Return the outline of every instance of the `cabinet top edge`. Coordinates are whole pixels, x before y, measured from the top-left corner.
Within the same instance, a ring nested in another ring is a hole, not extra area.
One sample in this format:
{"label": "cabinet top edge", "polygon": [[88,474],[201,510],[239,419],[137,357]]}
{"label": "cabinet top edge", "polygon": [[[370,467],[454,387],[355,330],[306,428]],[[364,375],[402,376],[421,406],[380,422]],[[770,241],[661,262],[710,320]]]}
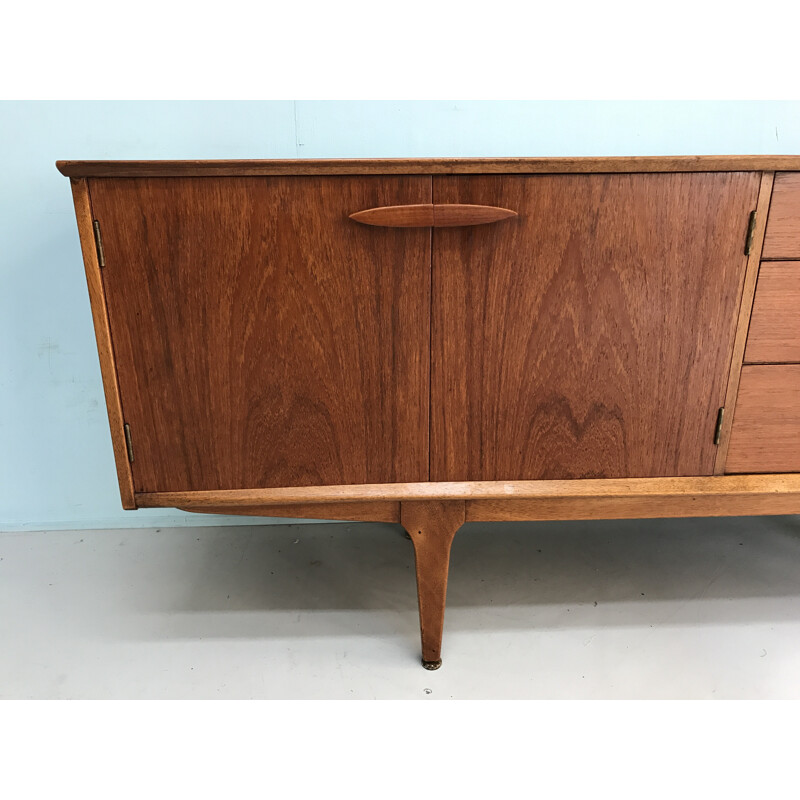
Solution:
{"label": "cabinet top edge", "polygon": [[71,178],[112,177],[202,177],[312,175],[473,174],[617,173],[636,172],[691,172],[800,170],[800,155],[703,155],[697,156],[575,157],[541,158],[479,158],[351,159],[213,160],[58,160],[56,166],[60,173]]}

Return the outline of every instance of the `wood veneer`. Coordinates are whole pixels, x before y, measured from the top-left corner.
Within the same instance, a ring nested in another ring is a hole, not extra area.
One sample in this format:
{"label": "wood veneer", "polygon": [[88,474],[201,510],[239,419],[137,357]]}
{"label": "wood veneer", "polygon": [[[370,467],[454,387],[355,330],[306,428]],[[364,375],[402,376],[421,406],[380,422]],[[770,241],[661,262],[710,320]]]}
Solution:
{"label": "wood veneer", "polygon": [[699,496],[724,498],[748,495],[759,496],[776,496],[800,493],[800,473],[762,475],[732,475],[709,477],[511,481],[424,482],[418,483],[326,486],[199,492],[140,493],[135,496],[139,507],[180,507],[200,511],[207,507],[226,509],[225,513],[232,513],[238,507],[252,507],[268,505],[307,505],[311,503],[365,503],[408,500],[516,500],[566,498],[578,503],[589,498],[603,498],[609,500],[639,498],[674,501],[687,498],[687,511],[691,506],[690,498]]}
{"label": "wood veneer", "polygon": [[98,351],[120,494],[123,509],[130,510],[137,508],[134,496],[135,490],[126,445],[124,429],[124,419],[117,376],[114,351],[97,249],[95,245],[92,210],[87,181],[78,179],[72,181],[72,191],[75,210]]}
{"label": "wood veneer", "polygon": [[800,262],[790,261],[786,262],[765,262],[761,267],[758,279],[758,287],[752,311],[745,355],[745,363],[800,363]]}
{"label": "wood veneer", "polygon": [[723,405],[746,259],[743,249],[748,214],[756,205],[760,176],[743,172],[717,174],[435,177],[434,203],[485,203],[517,210],[519,217],[494,226],[434,231],[431,404],[431,480],[464,481],[699,475],[712,475],[716,454],[714,434],[718,408]]}
{"label": "wood veneer", "polygon": [[800,365],[749,365],[743,367],[726,467],[728,473],[755,473],[800,472]]}
{"label": "wood veneer", "polygon": [[733,418],[732,410],[735,406],[750,321],[766,227],[774,182],[774,173],[766,172],[761,174],[761,181],[750,243],[750,250],[740,295],[735,338],[728,376],[723,409],[728,409],[727,413],[723,413],[719,430],[718,443],[714,471],[715,476],[724,474]]}
{"label": "wood veneer", "polygon": [[265,517],[303,518],[331,520],[387,522],[400,523],[400,501],[380,501],[348,502],[325,503],[311,502],[304,504],[286,504],[219,506],[187,506],[180,509],[189,512],[227,515],[233,513],[239,515]]}
{"label": "wood veneer", "polygon": [[133,478],[137,492],[411,481],[428,479],[430,233],[426,230],[373,230],[347,220],[351,208],[430,200],[430,181],[419,177],[164,179],[91,180],[94,215],[100,221],[106,258],[105,285],[120,385],[134,446]]}
{"label": "wood veneer", "polygon": [[800,173],[777,173],[775,180],[763,252],[763,259],[800,259]]}
{"label": "wood veneer", "polygon": [[[593,493],[570,494],[559,481],[560,489],[527,497],[521,489],[517,494],[482,498],[479,491],[473,500],[470,491],[463,494],[467,521],[497,521],[587,519],[632,519],[794,514],[800,512],[800,482],[795,475],[783,476],[727,476],[727,479],[744,477],[745,483],[726,486],[716,479],[708,483],[708,479],[680,479],[692,483],[670,488],[670,479],[639,479],[650,481],[647,491],[631,492],[614,487],[615,481],[598,481]],[[343,502],[215,507],[201,504],[182,508],[195,513],[240,514],[254,516],[385,522],[400,522],[400,501],[365,500],[354,502]],[[767,478],[763,483],[753,483],[758,478]],[[413,489],[402,496],[414,497]],[[662,482],[666,484],[658,489],[653,484]]]}
{"label": "wood veneer", "polygon": [[704,156],[588,157],[530,158],[333,159],[239,160],[192,160],[170,161],[127,160],[117,161],[93,160],[60,160],[55,163],[61,174],[71,177],[198,177],[297,175],[490,174],[533,174],[695,172],[800,170],[800,155],[709,155]]}

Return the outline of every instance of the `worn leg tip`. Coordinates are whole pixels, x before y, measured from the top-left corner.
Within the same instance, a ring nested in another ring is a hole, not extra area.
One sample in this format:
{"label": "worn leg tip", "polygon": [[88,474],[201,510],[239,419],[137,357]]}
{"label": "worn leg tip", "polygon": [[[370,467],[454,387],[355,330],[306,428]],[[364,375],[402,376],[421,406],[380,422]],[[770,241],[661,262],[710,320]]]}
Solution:
{"label": "worn leg tip", "polygon": [[427,661],[423,659],[422,662],[422,666],[427,670],[436,670],[440,668],[442,664],[442,660],[441,659],[433,661]]}

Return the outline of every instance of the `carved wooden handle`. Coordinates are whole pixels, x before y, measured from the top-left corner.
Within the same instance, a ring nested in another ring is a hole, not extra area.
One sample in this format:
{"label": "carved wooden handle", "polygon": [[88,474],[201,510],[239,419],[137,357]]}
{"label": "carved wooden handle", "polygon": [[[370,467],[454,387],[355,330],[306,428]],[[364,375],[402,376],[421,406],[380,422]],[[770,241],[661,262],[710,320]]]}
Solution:
{"label": "carved wooden handle", "polygon": [[467,226],[490,223],[517,216],[517,212],[508,209],[490,206],[462,204],[417,204],[380,207],[363,210],[349,215],[350,219],[363,224],[386,227],[452,227]]}

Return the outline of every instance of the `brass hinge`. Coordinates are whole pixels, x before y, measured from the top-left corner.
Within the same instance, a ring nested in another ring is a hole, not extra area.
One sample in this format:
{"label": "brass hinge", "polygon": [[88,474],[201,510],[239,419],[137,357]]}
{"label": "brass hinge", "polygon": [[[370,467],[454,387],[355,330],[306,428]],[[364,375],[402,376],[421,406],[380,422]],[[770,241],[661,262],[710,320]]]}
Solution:
{"label": "brass hinge", "polygon": [[718,411],[717,419],[715,428],[714,439],[714,445],[719,445],[724,415],[724,407],[720,407]]}
{"label": "brass hinge", "polygon": [[133,463],[134,458],[132,442],[130,426],[127,422],[124,425],[124,433],[126,446],[129,462]]}
{"label": "brass hinge", "polygon": [[94,219],[93,224],[94,236],[95,240],[99,267],[105,267],[105,262],[104,253],[101,234],[99,221]]}
{"label": "brass hinge", "polygon": [[754,234],[756,219],[756,212],[754,209],[750,214],[749,218],[744,251],[745,255],[750,255],[751,251]]}

